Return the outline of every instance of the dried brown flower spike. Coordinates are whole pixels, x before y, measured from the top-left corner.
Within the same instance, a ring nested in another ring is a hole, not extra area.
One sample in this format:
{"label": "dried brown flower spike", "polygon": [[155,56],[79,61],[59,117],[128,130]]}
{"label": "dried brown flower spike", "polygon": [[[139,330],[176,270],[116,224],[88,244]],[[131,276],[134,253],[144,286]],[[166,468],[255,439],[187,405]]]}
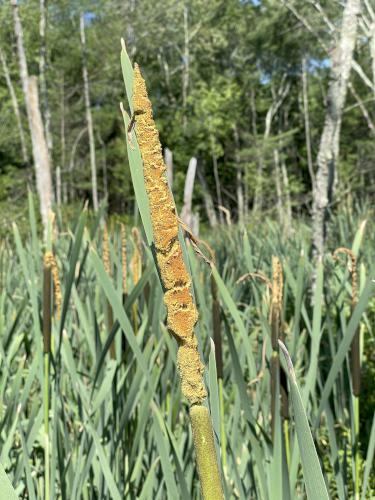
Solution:
{"label": "dried brown flower spike", "polygon": [[136,133],[143,161],[145,185],[149,200],[153,231],[157,260],[164,292],[164,300],[167,310],[167,325],[179,344],[178,357],[178,365],[181,377],[183,393],[191,404],[200,403],[205,399],[206,395],[202,377],[204,369],[198,351],[194,328],[198,318],[197,311],[190,292],[191,281],[184,262],[181,248],[178,238],[178,222],[174,202],[166,179],[166,167],[163,159],[159,137],[153,118],[151,104],[148,97],[145,82],[141,75],[139,67],[135,64],[134,75],[133,106],[136,117]]}

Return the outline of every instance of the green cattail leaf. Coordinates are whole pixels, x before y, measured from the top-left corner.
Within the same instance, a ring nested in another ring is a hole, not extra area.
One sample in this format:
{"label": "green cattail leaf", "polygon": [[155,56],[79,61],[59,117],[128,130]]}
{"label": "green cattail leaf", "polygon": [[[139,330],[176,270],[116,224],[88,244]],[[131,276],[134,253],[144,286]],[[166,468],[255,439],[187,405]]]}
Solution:
{"label": "green cattail leaf", "polygon": [[281,428],[280,405],[280,389],[279,370],[276,373],[275,395],[276,393],[274,422],[273,443],[273,452],[272,456],[269,480],[270,499],[277,498],[283,490],[282,458],[282,433]]}
{"label": "green cattail leaf", "polygon": [[117,364],[115,360],[109,359],[107,363],[103,380],[92,404],[92,411],[95,412],[100,406],[111,391],[112,382],[115,375]]}
{"label": "green cattail leaf", "polygon": [[235,304],[225,284],[214,265],[211,266],[213,276],[216,282],[219,292],[233,319],[241,335],[249,362],[249,374],[251,380],[256,376],[256,367],[251,345],[249,340],[249,336],[244,324],[241,318],[240,313]]}
{"label": "green cattail leaf", "polygon": [[354,310],[341,342],[338,350],[333,360],[322,394],[321,399],[316,418],[314,428],[318,427],[320,419],[320,416],[326,405],[337,375],[341,369],[351,345],[353,337],[356,333],[361,318],[368,304],[370,297],[373,293],[374,289],[375,265],[371,270],[370,275],[358,301],[358,303]]}
{"label": "green cattail leaf", "polygon": [[101,284],[109,302],[113,308],[114,318],[118,320],[120,326],[124,333],[129,344],[149,383],[151,383],[150,376],[145,359],[135,337],[133,329],[123,307],[122,300],[116,292],[111,281],[106,272],[103,264],[101,260],[93,249],[90,254],[92,262],[97,273]]}
{"label": "green cattail leaf", "polygon": [[317,272],[313,302],[314,306],[313,311],[313,319],[311,337],[311,348],[309,368],[306,377],[306,382],[303,388],[302,395],[304,405],[306,406],[310,393],[314,393],[317,375],[319,355],[321,337],[322,333],[322,328],[321,324],[322,318],[323,292],[323,266],[322,262],[319,262]]}
{"label": "green cattail leaf", "polygon": [[78,221],[75,232],[74,238],[74,242],[70,253],[69,264],[69,269],[65,284],[65,290],[62,307],[60,325],[60,339],[59,352],[61,345],[61,340],[70,300],[72,286],[75,279],[76,271],[76,267],[80,253],[85,224],[86,222],[87,212],[85,209],[81,214]]}
{"label": "green cattail leaf", "polygon": [[334,426],[334,420],[332,412],[328,404],[326,408],[327,425],[330,447],[330,451],[332,468],[335,474],[336,484],[337,486],[338,496],[341,500],[347,497],[345,491],[345,485],[341,468],[339,466],[339,453]]}
{"label": "green cattail leaf", "polygon": [[354,238],[352,246],[352,250],[356,257],[357,257],[363,240],[363,237],[367,221],[365,220],[361,222],[359,229],[358,229]]}
{"label": "green cattail leaf", "polygon": [[288,372],[290,384],[290,391],[293,409],[297,437],[300,453],[307,496],[308,500],[329,500],[329,497],[318,457],[300,392],[297,383],[291,359],[285,345],[279,340],[279,344],[285,357],[288,368]]}
{"label": "green cattail leaf", "polygon": [[154,484],[156,481],[156,475],[155,470],[160,460],[160,456],[159,458],[158,456],[152,464],[148,472],[147,477],[143,485],[142,490],[139,497],[139,500],[148,500],[148,499],[153,497]]}
{"label": "green cattail leaf", "polygon": [[154,429],[154,435],[162,466],[163,474],[166,485],[167,491],[167,498],[174,499],[180,498],[176,485],[169,455],[166,445],[166,440],[163,436],[163,432],[158,419],[158,415],[155,410],[153,405],[154,415],[153,423]]}
{"label": "green cattail leaf", "polygon": [[255,460],[256,467],[256,471],[259,477],[259,485],[261,493],[261,498],[268,499],[265,472],[263,461],[264,454],[256,436],[255,429],[257,425],[253,415],[247,391],[247,387],[243,375],[240,362],[238,358],[238,354],[234,342],[233,337],[226,323],[226,331],[232,362],[234,377],[240,397],[241,405],[250,428],[250,441]]}
{"label": "green cattail leaf", "polygon": [[188,489],[184,475],[184,465],[173,433],[165,419],[163,419],[162,415],[156,404],[152,401],[152,408],[160,426],[163,430],[168,436],[171,445],[174,458],[174,463],[176,467],[176,473],[178,480],[178,484],[180,492],[179,498],[182,500],[189,500],[191,496]]}
{"label": "green cattail leaf", "polygon": [[121,39],[122,50],[121,51],[121,65],[124,82],[125,86],[126,94],[129,105],[130,112],[133,113],[133,106],[132,102],[133,90],[133,68],[129,57],[126,50],[125,43],[123,39]]}
{"label": "green cattail leaf", "polygon": [[212,339],[210,339],[210,344],[209,367],[209,393],[210,411],[212,419],[214,434],[216,448],[216,452],[218,453],[220,448],[220,413],[219,396],[217,378],[216,362],[215,353],[215,345]]}
{"label": "green cattail leaf", "polygon": [[0,500],[18,500],[18,497],[5,471],[2,465],[0,463]]}
{"label": "green cattail leaf", "polygon": [[361,500],[365,500],[368,486],[368,481],[370,476],[370,472],[374,466],[373,458],[374,460],[375,442],[375,412],[374,414],[372,424],[370,437],[367,451],[365,467],[362,484]]}
{"label": "green cattail leaf", "polygon": [[28,193],[28,207],[29,219],[31,235],[31,241],[33,249],[34,258],[37,259],[40,255],[40,243],[38,238],[37,229],[37,225],[34,205],[33,194],[29,188]]}
{"label": "green cattail leaf", "polygon": [[[148,245],[151,247],[153,242],[153,236],[150,212],[149,206],[149,202],[145,186],[143,172],[143,164],[141,155],[134,131],[128,132],[128,130],[130,123],[130,117],[121,106],[125,127],[126,139],[128,156],[131,176],[137,204],[141,217],[142,222],[145,232]],[[129,141],[131,136],[131,144]]]}
{"label": "green cattail leaf", "polygon": [[[25,438],[20,425],[18,431],[21,439],[22,449],[22,455],[24,464],[24,468],[26,477],[27,491],[30,500],[36,500],[35,490],[33,481],[31,473],[31,470],[29,458],[29,452],[26,445]],[[2,487],[0,483],[0,492],[2,491]],[[0,497],[1,499],[1,492]]]}
{"label": "green cattail leaf", "polygon": [[112,473],[110,465],[104,449],[100,441],[99,435],[89,422],[87,428],[93,439],[103,474],[105,478],[106,485],[111,495],[111,499],[116,500],[122,500],[122,497],[119,491]]}

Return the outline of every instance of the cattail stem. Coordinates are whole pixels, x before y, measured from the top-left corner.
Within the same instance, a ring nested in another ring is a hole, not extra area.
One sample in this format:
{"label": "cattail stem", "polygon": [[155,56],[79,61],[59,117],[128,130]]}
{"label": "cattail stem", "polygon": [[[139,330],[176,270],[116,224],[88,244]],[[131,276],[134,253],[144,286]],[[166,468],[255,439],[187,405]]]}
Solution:
{"label": "cattail stem", "polygon": [[[276,415],[276,401],[280,396],[280,371],[279,348],[278,341],[280,337],[281,327],[282,304],[283,290],[283,278],[282,269],[280,261],[277,257],[272,257],[272,272],[273,276],[272,281],[272,296],[270,318],[272,354],[270,363],[271,395],[271,426],[272,440],[274,439]],[[284,406],[288,403],[284,401]]]}
{"label": "cattail stem", "polygon": [[279,385],[278,383],[279,367],[279,355],[277,351],[272,351],[271,360],[271,378],[270,376],[271,382],[271,425],[272,441],[274,438],[275,429],[276,413],[276,401],[279,396],[277,389]]}
{"label": "cattail stem", "polygon": [[358,500],[360,497],[360,459],[359,436],[359,429],[360,425],[359,418],[359,397],[355,395],[353,399],[354,421],[354,427],[355,441],[354,445],[355,453],[355,500]]}
{"label": "cattail stem", "polygon": [[[352,341],[350,357],[351,357],[351,372],[353,401],[354,423],[354,439],[355,461],[355,499],[358,500],[360,493],[360,460],[359,437],[360,430],[359,425],[359,400],[361,388],[361,374],[360,351],[360,332],[358,327]],[[358,303],[358,286],[357,263],[357,258],[353,251],[345,247],[341,247],[336,249],[333,255],[336,260],[339,253],[343,253],[349,257],[351,262],[351,271],[352,288],[351,307],[352,315]]]}
{"label": "cattail stem", "polygon": [[193,405],[190,409],[190,417],[193,435],[198,472],[200,480],[202,495],[204,500],[218,500],[223,498],[223,494],[219,469],[218,467],[212,427],[209,411],[204,405]]}
{"label": "cattail stem", "polygon": [[221,325],[220,310],[220,303],[218,297],[217,284],[212,274],[211,276],[211,283],[212,305],[212,316],[213,338],[215,346],[215,354],[216,362],[217,378],[222,380],[223,378],[222,344]]}
{"label": "cattail stem", "polygon": [[285,451],[287,463],[288,470],[290,466],[290,448],[289,429],[289,423],[288,419],[285,419],[283,423],[284,432],[285,446]]}
{"label": "cattail stem", "polygon": [[48,255],[47,253],[44,260],[43,275],[43,339],[44,361],[44,380],[43,395],[44,417],[44,433],[45,445],[44,449],[45,463],[44,474],[45,500],[50,498],[50,456],[49,429],[49,370],[51,346],[51,332],[52,320],[51,316],[52,310],[52,274],[50,261],[48,259]]}
{"label": "cattail stem", "polygon": [[219,394],[220,416],[220,435],[221,447],[221,451],[222,465],[225,472],[226,469],[227,462],[226,449],[226,437],[224,421],[224,404],[223,383],[223,379],[219,379],[218,382]]}
{"label": "cattail stem", "polygon": [[[108,276],[112,276],[111,269],[110,249],[109,244],[109,237],[107,225],[105,223],[103,233],[103,255],[102,253],[103,260],[103,264]],[[107,326],[108,334],[110,334],[114,323],[113,318],[113,311],[110,302],[106,298],[107,322]],[[116,359],[116,349],[114,339],[110,346],[110,359]]]}

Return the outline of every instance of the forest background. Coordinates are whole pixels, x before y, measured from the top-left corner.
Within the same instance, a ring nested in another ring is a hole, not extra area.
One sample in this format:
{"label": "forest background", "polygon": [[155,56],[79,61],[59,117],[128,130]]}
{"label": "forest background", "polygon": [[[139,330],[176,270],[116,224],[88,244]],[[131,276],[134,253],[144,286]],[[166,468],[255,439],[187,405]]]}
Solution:
{"label": "forest background", "polygon": [[[317,171],[317,161],[332,77],[332,54],[339,40],[343,14],[341,2],[283,1],[191,0],[187,2],[168,0],[155,4],[149,0],[111,1],[65,1],[51,2],[30,0],[19,5],[29,75],[38,75],[40,104],[50,158],[54,200],[67,216],[85,200],[107,200],[109,214],[131,216],[136,212],[124,140],[124,127],[119,105],[124,96],[119,60],[120,39],[124,38],[130,57],[138,62],[146,78],[167,162],[173,161],[173,189],[179,210],[182,206],[185,177],[190,158],[198,159],[193,208],[203,223],[225,222],[225,214],[218,206],[229,208],[232,219],[250,222],[265,214],[277,218],[288,229],[293,218],[310,216],[313,205],[313,189]],[[375,45],[374,12],[370,2],[364,1],[358,18],[353,65],[341,118],[340,158],[335,185],[335,200],[331,210],[365,204],[373,197],[375,133],[374,120]],[[3,234],[14,220],[22,227],[27,221],[27,188],[36,191],[30,138],[22,88],[11,3],[3,1],[1,5],[0,140],[0,227]],[[97,176],[97,195],[93,195],[92,168]],[[88,125],[88,110],[93,124]]]}

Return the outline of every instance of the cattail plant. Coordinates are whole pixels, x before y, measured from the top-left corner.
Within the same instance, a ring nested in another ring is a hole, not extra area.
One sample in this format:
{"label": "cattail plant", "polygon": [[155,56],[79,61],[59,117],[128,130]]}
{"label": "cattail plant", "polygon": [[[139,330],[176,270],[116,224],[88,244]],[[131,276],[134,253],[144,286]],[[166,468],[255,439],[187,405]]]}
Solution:
{"label": "cattail plant", "polygon": [[271,418],[272,436],[274,436],[275,428],[275,416],[276,400],[279,396],[278,390],[280,377],[279,376],[280,368],[278,339],[279,340],[281,325],[282,303],[283,285],[282,270],[280,260],[275,255],[272,259],[272,292],[270,316],[272,353],[271,360]]}
{"label": "cattail plant", "polygon": [[[133,227],[131,233],[132,231],[133,247],[133,253],[130,264],[132,275],[133,283],[135,287],[140,279],[142,271],[142,251],[141,238],[140,233],[137,227]],[[137,332],[138,328],[138,305],[136,301],[133,305],[132,311],[133,317],[134,331]]]}
{"label": "cattail plant", "polygon": [[[360,483],[359,479],[360,471],[359,431],[359,401],[361,385],[360,338],[359,328],[357,327],[351,346],[351,373],[354,413],[355,454],[355,470],[356,474],[355,487],[355,492],[356,498],[359,498],[359,489]],[[338,255],[341,253],[345,254],[350,260],[351,264],[350,269],[352,286],[351,295],[351,309],[352,315],[358,303],[358,284],[357,263],[357,259],[353,251],[345,247],[341,247],[336,249],[333,255],[334,259],[338,260]]]}
{"label": "cattail plant", "polygon": [[124,303],[126,299],[127,295],[127,250],[126,233],[126,229],[124,224],[121,224],[120,234],[121,236],[121,255],[122,277],[122,283],[123,303]]}
{"label": "cattail plant", "polygon": [[[107,225],[105,223],[103,231],[103,253],[102,255],[103,259],[103,263],[106,273],[110,276],[112,275],[111,268],[110,252],[109,241],[109,237]],[[109,301],[106,299],[107,322],[108,334],[110,334],[114,324],[112,307]],[[116,349],[114,339],[110,346],[110,355],[111,359],[116,359]]]}
{"label": "cattail plant", "polygon": [[61,307],[61,292],[56,262],[52,252],[48,251],[44,254],[43,271],[43,342],[44,364],[44,384],[43,395],[44,417],[45,457],[45,499],[50,498],[50,458],[49,429],[49,372],[51,349],[52,310],[52,279],[55,283],[55,302],[59,318]]}
{"label": "cattail plant", "polygon": [[[212,306],[212,318],[213,338],[215,346],[215,352],[217,375],[219,392],[220,410],[220,437],[222,456],[222,464],[225,471],[226,466],[226,437],[224,425],[224,405],[223,382],[223,377],[224,373],[223,366],[222,343],[221,312],[217,284],[212,273],[210,277],[211,284]],[[212,251],[212,261],[215,265],[215,253]]]}
{"label": "cattail plant", "polygon": [[137,65],[134,66],[133,101],[135,130],[143,162],[143,170],[145,186],[149,202],[150,214],[154,238],[156,260],[164,292],[164,301],[167,311],[167,327],[178,343],[177,363],[181,379],[182,392],[190,404],[190,416],[198,470],[203,498],[207,500],[222,499],[223,495],[214,442],[212,425],[208,408],[203,404],[207,395],[203,380],[204,367],[200,358],[197,339],[193,330],[199,316],[190,291],[191,281],[183,257],[182,249],[179,239],[179,224],[173,198],[167,182],[165,166],[162,155],[158,132],[154,123],[151,104],[148,97],[145,82]]}

